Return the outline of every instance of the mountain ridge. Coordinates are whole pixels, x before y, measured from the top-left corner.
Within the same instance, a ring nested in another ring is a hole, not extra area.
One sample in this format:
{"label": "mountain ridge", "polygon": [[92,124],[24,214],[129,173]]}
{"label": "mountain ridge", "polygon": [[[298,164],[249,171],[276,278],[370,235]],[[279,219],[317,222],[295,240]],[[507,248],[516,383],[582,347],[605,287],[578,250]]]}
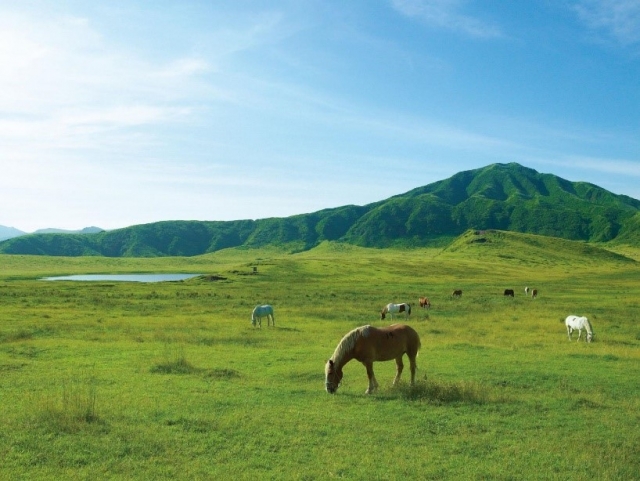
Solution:
{"label": "mountain ridge", "polygon": [[33,232],[33,234],[93,234],[98,233],[104,231],[104,229],[94,226],[90,226],[79,230],[68,230],[64,229],[52,228],[39,229]]}
{"label": "mountain ridge", "polygon": [[20,230],[13,227],[4,226],[0,225],[0,241],[16,237],[23,235],[26,235],[26,233]]}
{"label": "mountain ridge", "polygon": [[614,242],[640,245],[640,201],[627,196],[614,194],[591,183],[569,181],[551,174],[542,174],[516,163],[490,165],[482,168],[460,172],[448,178],[363,206],[350,205],[282,218],[228,221],[165,221],[91,234],[32,234],[0,242],[0,253],[17,254],[125,256],[193,256],[231,247],[261,247],[269,245],[285,246],[292,251],[306,251],[325,241],[339,241],[365,247],[375,247],[443,245],[471,229],[495,229],[591,242]]}
{"label": "mountain ridge", "polygon": [[[79,230],[70,230],[54,228],[49,228],[39,229],[31,233],[32,234],[87,234],[98,233],[104,231],[104,229],[94,226],[90,226]],[[26,232],[12,227],[0,225],[0,241],[22,236],[30,234]]]}

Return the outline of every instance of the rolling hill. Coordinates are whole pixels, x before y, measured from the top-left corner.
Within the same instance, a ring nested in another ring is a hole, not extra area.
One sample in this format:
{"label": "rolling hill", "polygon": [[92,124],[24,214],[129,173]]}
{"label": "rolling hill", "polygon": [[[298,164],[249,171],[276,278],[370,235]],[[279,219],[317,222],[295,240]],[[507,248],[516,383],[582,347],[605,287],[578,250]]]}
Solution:
{"label": "rolling hill", "polygon": [[229,221],[166,221],[91,234],[32,234],[0,242],[0,253],[70,256],[193,256],[231,247],[260,247],[268,245],[284,246],[293,251],[307,250],[326,240],[343,242],[366,247],[445,245],[468,230],[502,230],[591,242],[608,242],[640,245],[640,201],[623,195],[617,195],[590,183],[571,182],[551,174],[543,174],[515,163],[490,165],[484,168],[461,172],[447,179],[365,206],[347,206],[283,218]]}
{"label": "rolling hill", "polygon": [[511,265],[530,266],[557,266],[566,265],[574,269],[578,266],[593,268],[597,266],[606,266],[610,268],[617,265],[621,267],[638,262],[631,258],[600,247],[601,244],[591,244],[580,241],[574,241],[555,237],[496,230],[469,230],[458,237],[442,250],[439,256],[445,258],[461,258],[481,260],[492,265],[505,260]]}

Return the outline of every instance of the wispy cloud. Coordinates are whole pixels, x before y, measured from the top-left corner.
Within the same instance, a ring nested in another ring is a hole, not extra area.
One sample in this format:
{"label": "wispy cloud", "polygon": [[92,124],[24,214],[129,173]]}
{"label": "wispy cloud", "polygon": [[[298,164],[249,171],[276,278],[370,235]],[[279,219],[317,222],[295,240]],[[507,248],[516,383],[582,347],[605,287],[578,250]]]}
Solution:
{"label": "wispy cloud", "polygon": [[58,123],[60,128],[82,125],[135,126],[174,118],[176,110],[186,111],[180,105],[188,84],[207,68],[207,64],[199,58],[185,58],[174,60],[167,65],[153,64],[126,54],[105,43],[85,20],[70,18],[34,21],[30,18],[14,17],[15,23],[0,21],[0,112],[4,118],[5,127],[27,133],[27,124],[31,124],[32,131],[41,125],[50,131],[53,123]]}
{"label": "wispy cloud", "polygon": [[228,56],[268,40],[269,30],[277,27],[278,17],[259,18],[254,22],[249,21],[231,35],[224,29],[219,36],[214,32],[206,49],[195,49],[157,55],[146,55],[142,49],[131,48],[114,38],[106,36],[94,22],[83,17],[57,14],[43,15],[28,11],[3,11],[0,20],[0,157],[6,162],[22,162],[26,159],[51,159],[55,151],[64,151],[66,156],[76,152],[83,156],[86,163],[95,164],[115,149],[133,159],[139,157],[141,148],[164,143],[167,131],[174,132],[188,122],[200,123],[203,109],[212,103],[225,104],[238,102],[238,90],[231,80],[233,76],[221,70]]}
{"label": "wispy cloud", "polygon": [[623,45],[627,46],[640,43],[640,2],[637,0],[580,0],[575,5],[575,9],[581,21],[585,23],[591,29],[605,32]]}
{"label": "wispy cloud", "polygon": [[590,170],[601,173],[621,175],[629,177],[640,178],[640,164],[631,160],[604,158],[600,158],[585,156],[568,156],[554,163],[567,167]]}
{"label": "wispy cloud", "polygon": [[467,15],[463,12],[464,0],[391,0],[391,4],[397,11],[406,16],[417,19],[430,26],[441,28],[458,32],[474,37],[483,38],[494,38],[502,36],[502,32],[497,26],[473,16]]}

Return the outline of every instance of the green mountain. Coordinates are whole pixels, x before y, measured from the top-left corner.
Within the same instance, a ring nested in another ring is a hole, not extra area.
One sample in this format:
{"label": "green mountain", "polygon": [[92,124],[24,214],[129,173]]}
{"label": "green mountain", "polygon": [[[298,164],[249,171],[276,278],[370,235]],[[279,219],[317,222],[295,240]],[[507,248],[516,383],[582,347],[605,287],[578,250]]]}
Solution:
{"label": "green mountain", "polygon": [[616,195],[592,184],[581,182],[571,182],[550,174],[542,174],[515,163],[490,165],[484,168],[459,173],[448,179],[431,184],[391,198],[372,207],[349,231],[346,240],[363,245],[379,246],[393,243],[399,239],[421,243],[426,239],[441,236],[457,236],[469,229],[496,229],[596,242],[606,242],[618,238],[633,242],[639,242],[640,201],[621,195]]}
{"label": "green mountain", "polygon": [[115,256],[193,256],[231,247],[257,247],[276,245],[299,251],[309,249],[326,240],[343,242],[368,247],[444,245],[468,230],[502,230],[592,242],[611,242],[640,245],[640,201],[623,195],[617,195],[589,183],[568,181],[551,174],[543,174],[515,163],[490,165],[480,169],[461,172],[447,179],[365,206],[347,206],[283,218],[221,222],[181,221],[167,221],[90,234],[32,234],[0,242],[0,253],[79,256],[84,255]]}

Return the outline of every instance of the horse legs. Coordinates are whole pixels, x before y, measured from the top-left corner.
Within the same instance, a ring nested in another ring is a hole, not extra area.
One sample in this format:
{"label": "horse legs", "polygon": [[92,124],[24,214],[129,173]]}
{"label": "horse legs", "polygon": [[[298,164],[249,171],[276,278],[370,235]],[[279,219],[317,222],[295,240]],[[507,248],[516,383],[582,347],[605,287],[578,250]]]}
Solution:
{"label": "horse legs", "polygon": [[415,381],[415,376],[417,368],[416,360],[415,356],[409,358],[410,362],[411,380],[411,385],[414,385]]}
{"label": "horse legs", "polygon": [[396,364],[397,368],[396,375],[394,379],[393,383],[394,387],[398,382],[399,381],[404,367],[402,359],[402,354],[400,357],[396,358]]}
{"label": "horse legs", "polygon": [[378,388],[378,384],[373,371],[373,363],[368,361],[365,365],[369,381],[369,385],[367,391],[366,389],[365,394],[371,394]]}
{"label": "horse legs", "polygon": [[567,332],[569,341],[571,341],[571,337],[572,329],[569,327],[567,327]]}

